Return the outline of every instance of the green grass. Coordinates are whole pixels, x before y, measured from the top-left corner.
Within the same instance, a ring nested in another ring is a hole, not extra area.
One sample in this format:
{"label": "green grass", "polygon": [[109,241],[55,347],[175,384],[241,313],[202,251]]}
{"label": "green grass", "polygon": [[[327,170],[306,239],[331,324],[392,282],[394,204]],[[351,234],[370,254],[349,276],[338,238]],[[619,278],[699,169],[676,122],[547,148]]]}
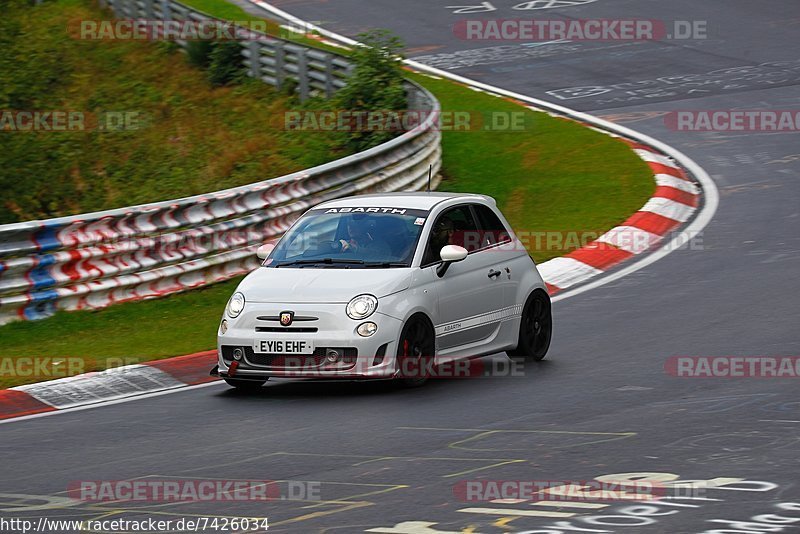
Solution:
{"label": "green grass", "polygon": [[[648,167],[623,143],[573,122],[526,110],[516,104],[445,81],[415,74],[410,76],[433,92],[440,101],[444,111],[467,111],[476,114],[524,112],[524,131],[503,132],[491,131],[443,132],[444,161],[442,190],[478,192],[494,196],[515,230],[519,232],[559,231],[602,232],[618,224],[643,205],[654,190],[654,183]],[[201,351],[214,348],[217,325],[224,306],[237,282],[232,281],[201,290],[172,296],[156,301],[126,304],[95,312],[60,313],[44,321],[11,324],[0,328],[2,359],[29,356],[83,357],[97,359],[96,368],[103,368],[105,358],[124,357],[142,361]],[[218,15],[231,8],[221,0],[190,0],[191,4],[211,14]],[[563,250],[530,250],[538,262],[567,253],[569,249]],[[7,386],[22,383],[24,379],[0,376],[0,385]],[[242,15],[232,9],[229,17],[239,20]]]}

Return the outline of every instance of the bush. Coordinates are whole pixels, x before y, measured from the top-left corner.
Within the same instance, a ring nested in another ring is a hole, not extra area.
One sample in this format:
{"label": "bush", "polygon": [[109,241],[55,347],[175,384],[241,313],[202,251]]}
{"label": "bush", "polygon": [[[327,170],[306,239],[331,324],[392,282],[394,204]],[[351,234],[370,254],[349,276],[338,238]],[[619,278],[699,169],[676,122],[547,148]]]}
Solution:
{"label": "bush", "polygon": [[298,80],[296,78],[288,77],[284,79],[280,92],[284,95],[288,97],[295,97],[298,90],[299,84]]}
{"label": "bush", "polygon": [[215,42],[210,53],[210,61],[208,66],[209,80],[213,86],[221,86],[240,81],[241,77],[244,76],[245,71],[242,59],[242,49],[240,43],[236,41],[219,41]]}
{"label": "bush", "polygon": [[[407,109],[407,103],[402,66],[403,57],[400,53],[404,46],[402,41],[387,30],[374,30],[358,35],[359,40],[367,46],[355,48],[351,57],[356,66],[346,86],[337,93],[335,102],[339,107],[348,111],[401,111]],[[393,132],[375,131],[377,132],[354,132],[347,142],[347,149],[361,151],[386,141],[395,136]]]}
{"label": "bush", "polygon": [[196,41],[191,41],[187,42],[186,50],[190,65],[200,68],[207,68],[211,62],[211,55],[214,48],[214,44],[212,41],[204,40],[200,40]]}

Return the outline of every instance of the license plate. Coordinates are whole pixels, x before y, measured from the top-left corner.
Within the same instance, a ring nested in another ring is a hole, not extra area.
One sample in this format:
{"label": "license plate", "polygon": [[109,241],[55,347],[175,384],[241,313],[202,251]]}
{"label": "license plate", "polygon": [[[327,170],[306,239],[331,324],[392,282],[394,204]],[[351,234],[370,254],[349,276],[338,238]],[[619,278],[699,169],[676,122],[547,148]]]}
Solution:
{"label": "license plate", "polygon": [[256,340],[254,346],[254,351],[257,353],[272,354],[291,355],[314,354],[314,349],[313,342],[309,341],[295,340]]}

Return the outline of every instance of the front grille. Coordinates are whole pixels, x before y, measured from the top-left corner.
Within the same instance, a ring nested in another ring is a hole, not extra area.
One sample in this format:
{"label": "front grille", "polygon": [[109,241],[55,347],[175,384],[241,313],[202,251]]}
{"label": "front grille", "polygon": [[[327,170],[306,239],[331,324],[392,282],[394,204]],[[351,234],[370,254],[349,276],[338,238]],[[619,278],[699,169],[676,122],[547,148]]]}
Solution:
{"label": "front grille", "polygon": [[298,327],[294,328],[288,327],[259,327],[254,328],[256,332],[276,333],[314,333],[318,332],[318,328],[314,327]]}
{"label": "front grille", "polygon": [[[303,316],[295,315],[293,318],[293,322],[301,322],[316,321],[320,319],[318,317],[310,316]],[[265,321],[280,322],[280,316],[258,316],[257,320],[261,321]]]}
{"label": "front grille", "polygon": [[248,362],[255,366],[277,368],[301,368],[318,367],[322,365],[325,359],[325,354],[324,350],[316,349],[313,355],[276,355],[256,353],[247,353],[246,358]]}
{"label": "front grille", "polygon": [[[324,366],[327,350],[333,349],[337,350],[342,354],[341,363],[351,367],[356,363],[358,355],[357,348],[325,347],[317,347],[312,355],[279,355],[255,353],[252,347],[239,347],[244,350],[245,356],[241,368],[254,367],[280,369],[306,369]],[[237,347],[231,346],[222,346],[223,359],[228,363],[233,360],[233,350]]]}

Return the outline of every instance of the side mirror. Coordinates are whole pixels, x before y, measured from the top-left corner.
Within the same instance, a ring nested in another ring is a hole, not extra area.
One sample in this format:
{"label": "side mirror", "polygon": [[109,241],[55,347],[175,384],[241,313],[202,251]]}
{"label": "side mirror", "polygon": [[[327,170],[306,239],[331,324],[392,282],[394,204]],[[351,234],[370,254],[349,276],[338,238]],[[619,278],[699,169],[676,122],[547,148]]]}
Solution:
{"label": "side mirror", "polygon": [[271,254],[275,247],[275,244],[270,243],[260,246],[257,250],[257,257],[262,260],[264,260]]}
{"label": "side mirror", "polygon": [[446,245],[441,249],[440,254],[441,260],[444,262],[450,263],[462,261],[468,256],[468,251],[464,248],[460,246],[454,245]]}
{"label": "side mirror", "polygon": [[463,247],[455,245],[446,245],[440,250],[440,255],[442,262],[437,269],[437,274],[441,279],[449,268],[452,263],[463,261],[468,255],[468,251]]}

